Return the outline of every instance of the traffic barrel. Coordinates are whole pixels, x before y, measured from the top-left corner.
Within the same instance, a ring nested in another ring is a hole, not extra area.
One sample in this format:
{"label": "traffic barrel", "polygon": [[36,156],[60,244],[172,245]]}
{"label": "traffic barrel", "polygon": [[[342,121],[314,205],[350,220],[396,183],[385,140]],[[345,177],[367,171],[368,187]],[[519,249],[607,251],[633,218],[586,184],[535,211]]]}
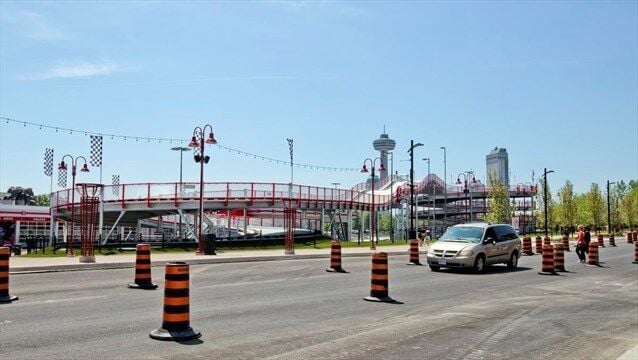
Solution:
{"label": "traffic barrel", "polygon": [[627,232],[627,243],[633,243],[632,236],[633,238],[633,235],[631,231]]}
{"label": "traffic barrel", "polygon": [[155,289],[159,286],[152,282],[151,275],[151,248],[150,244],[138,244],[136,247],[136,254],[135,277],[134,283],[129,283],[128,286],[130,288],[143,289]]}
{"label": "traffic barrel", "polygon": [[638,241],[637,241],[635,242],[634,243],[634,259],[633,263],[636,264],[638,264]]}
{"label": "traffic barrel", "polygon": [[633,241],[634,243],[638,241],[638,231],[633,231]]}
{"label": "traffic barrel", "polygon": [[542,270],[538,273],[542,275],[557,275],[554,268],[554,261],[553,246],[550,244],[543,244],[542,249]]}
{"label": "traffic barrel", "polygon": [[333,272],[348,273],[342,268],[341,259],[341,242],[334,240],[331,243],[331,249],[330,268],[325,270],[328,272]]}
{"label": "traffic barrel", "polygon": [[201,333],[192,329],[190,325],[189,286],[189,264],[182,262],[171,262],[166,265],[163,317],[162,327],[153,331],[149,334],[151,338],[158,340],[173,341],[183,341],[195,339],[200,337]]}
{"label": "traffic barrel", "polygon": [[417,240],[411,240],[410,242],[409,255],[409,263],[406,264],[409,265],[423,265],[420,263],[419,256],[419,248],[418,250],[419,245],[419,241]]}
{"label": "traffic barrel", "polygon": [[546,244],[550,244],[551,246],[551,239],[547,236],[546,235],[543,239],[543,245]]}
{"label": "traffic barrel", "polygon": [[612,234],[610,235],[609,236],[609,245],[612,247],[616,247],[614,235]]}
{"label": "traffic barrel", "polygon": [[570,252],[569,236],[567,235],[563,235],[562,239],[562,243],[564,251],[569,252]]}
{"label": "traffic barrel", "polygon": [[588,265],[599,266],[599,258],[598,243],[594,241],[590,242],[588,250],[589,250],[587,263]]}
{"label": "traffic barrel", "polygon": [[604,238],[602,234],[599,234],[597,237],[599,247],[605,247],[604,242]]}
{"label": "traffic barrel", "polygon": [[372,254],[371,283],[370,296],[365,297],[364,300],[376,302],[397,303],[402,303],[389,297],[389,289],[388,285],[389,281],[388,272],[388,255],[384,252],[381,252]]}
{"label": "traffic barrel", "polygon": [[8,303],[18,299],[18,296],[13,296],[9,294],[9,267],[10,247],[0,247],[0,303]]}
{"label": "traffic barrel", "polygon": [[542,239],[540,236],[536,236],[535,241],[535,252],[538,254],[542,254],[542,248],[543,246]]}
{"label": "traffic barrel", "polygon": [[563,245],[559,243],[554,245],[554,270],[558,272],[567,272],[566,268],[565,267],[565,262]]}
{"label": "traffic barrel", "polygon": [[534,254],[532,249],[532,245],[531,238],[532,237],[524,236],[522,240],[522,254],[527,255],[532,255]]}

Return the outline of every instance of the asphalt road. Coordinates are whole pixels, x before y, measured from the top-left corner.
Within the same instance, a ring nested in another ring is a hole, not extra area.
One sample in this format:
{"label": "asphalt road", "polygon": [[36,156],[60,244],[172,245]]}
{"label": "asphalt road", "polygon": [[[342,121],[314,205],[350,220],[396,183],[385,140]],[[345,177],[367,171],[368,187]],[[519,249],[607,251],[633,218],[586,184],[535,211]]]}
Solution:
{"label": "asphalt road", "polygon": [[566,253],[566,268],[572,272],[559,276],[539,276],[541,256],[522,257],[517,271],[509,272],[499,265],[480,275],[445,271],[433,274],[427,267],[407,266],[407,256],[390,256],[390,296],[405,303],[401,305],[362,301],[370,288],[370,260],[366,258],[343,258],[343,265],[349,274],[327,273],[328,259],[191,265],[191,325],[202,333],[201,339],[183,343],[165,342],[149,339],[149,332],[161,326],[163,291],[163,268],[153,268],[153,278],[160,286],[159,291],[130,290],[125,285],[133,280],[132,269],[12,275],[10,292],[21,299],[10,304],[0,304],[0,354],[2,359],[233,359],[511,359],[614,359],[638,345],[638,265],[633,264],[633,245],[620,243],[618,248],[600,248],[602,269],[577,263],[575,253]]}

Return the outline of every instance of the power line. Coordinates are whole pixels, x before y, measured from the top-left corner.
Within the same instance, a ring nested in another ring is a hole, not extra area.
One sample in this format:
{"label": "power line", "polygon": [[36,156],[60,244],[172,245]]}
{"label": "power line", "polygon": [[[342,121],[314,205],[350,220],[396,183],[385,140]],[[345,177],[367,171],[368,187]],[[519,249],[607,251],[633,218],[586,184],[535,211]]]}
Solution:
{"label": "power line", "polygon": [[[6,117],[0,116],[0,121],[9,124],[23,125],[23,127],[31,127],[48,130],[53,130],[59,134],[67,133],[70,135],[78,134],[86,136],[92,135],[97,136],[101,136],[105,139],[118,140],[135,140],[136,142],[145,141],[148,143],[152,142],[156,142],[160,143],[164,142],[173,143],[173,142],[182,143],[190,141],[190,139],[139,136],[100,132],[63,127],[18,120]],[[291,162],[277,159],[244,151],[218,144],[214,144],[221,150],[224,150],[238,155],[242,155],[247,158],[258,159],[262,161],[268,161],[272,163],[291,166]],[[357,168],[322,166],[313,164],[299,163],[294,163],[294,166],[298,168],[301,167],[311,169],[330,171],[351,172],[358,171]]]}

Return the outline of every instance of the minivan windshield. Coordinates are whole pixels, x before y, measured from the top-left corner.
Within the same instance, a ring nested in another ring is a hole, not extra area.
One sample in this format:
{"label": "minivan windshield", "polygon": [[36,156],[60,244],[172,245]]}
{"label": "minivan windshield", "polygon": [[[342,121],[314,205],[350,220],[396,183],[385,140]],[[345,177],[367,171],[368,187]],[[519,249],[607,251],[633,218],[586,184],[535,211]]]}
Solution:
{"label": "minivan windshield", "polygon": [[476,243],[480,242],[483,234],[483,228],[479,227],[460,226],[456,226],[450,228],[441,236],[440,241],[466,241]]}

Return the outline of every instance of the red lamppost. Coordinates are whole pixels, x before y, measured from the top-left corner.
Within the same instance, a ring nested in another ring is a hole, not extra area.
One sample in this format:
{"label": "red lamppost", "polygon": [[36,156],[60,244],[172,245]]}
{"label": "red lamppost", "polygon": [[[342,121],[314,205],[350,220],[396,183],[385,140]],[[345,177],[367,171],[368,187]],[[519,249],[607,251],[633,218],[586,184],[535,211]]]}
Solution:
{"label": "red lamppost", "polygon": [[368,170],[366,166],[366,162],[370,161],[371,168],[372,184],[372,205],[371,209],[370,232],[370,249],[372,250],[376,249],[374,241],[374,237],[376,228],[375,207],[375,199],[374,195],[375,183],[375,164],[378,159],[379,161],[379,171],[384,171],[385,170],[384,166],[380,157],[376,157],[374,160],[370,158],[365,159],[360,173],[368,173]]}
{"label": "red lamppost", "polygon": [[74,224],[75,192],[75,181],[77,166],[77,160],[80,158],[84,160],[84,164],[80,171],[83,172],[89,172],[86,159],[82,156],[74,157],[66,153],[62,158],[58,168],[60,170],[67,171],[67,164],[63,161],[67,157],[71,158],[70,163],[72,167],[71,172],[72,177],[71,198],[71,220],[70,241],[67,241],[67,256],[74,256],[73,249]]}
{"label": "red lamppost", "polygon": [[[199,148],[199,154],[195,153],[194,158],[195,162],[200,163],[200,192],[199,207],[198,230],[198,238],[199,240],[196,254],[204,254],[204,250],[203,246],[204,238],[202,232],[202,220],[204,216],[203,202],[204,194],[204,164],[209,162],[210,157],[205,155],[205,144],[216,144],[217,142],[213,133],[212,126],[208,124],[200,128],[199,126],[194,128],[192,138],[190,144],[187,146],[194,148]],[[206,128],[210,128],[209,137],[205,140]],[[211,255],[215,255],[214,251]]]}

